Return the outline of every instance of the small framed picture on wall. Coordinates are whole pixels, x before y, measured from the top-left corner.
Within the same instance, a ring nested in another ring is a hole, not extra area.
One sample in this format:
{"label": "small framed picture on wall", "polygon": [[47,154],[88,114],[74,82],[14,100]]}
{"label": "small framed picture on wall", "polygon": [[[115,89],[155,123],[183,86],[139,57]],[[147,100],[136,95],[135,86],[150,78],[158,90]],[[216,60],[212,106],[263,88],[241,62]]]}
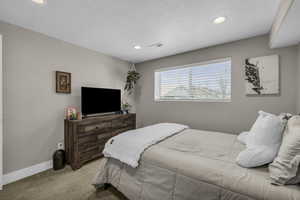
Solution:
{"label": "small framed picture on wall", "polygon": [[71,93],[71,73],[66,72],[56,71],[56,93]]}

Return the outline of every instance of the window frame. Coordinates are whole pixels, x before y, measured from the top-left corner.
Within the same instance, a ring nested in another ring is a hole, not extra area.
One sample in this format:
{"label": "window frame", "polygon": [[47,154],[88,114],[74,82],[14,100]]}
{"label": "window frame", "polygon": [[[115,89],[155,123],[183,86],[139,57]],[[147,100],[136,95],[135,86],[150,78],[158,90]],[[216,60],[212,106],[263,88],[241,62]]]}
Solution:
{"label": "window frame", "polygon": [[[226,58],[222,58],[210,60],[184,65],[175,66],[171,67],[164,67],[154,70],[154,101],[157,102],[198,102],[217,103],[230,103],[232,100],[232,57],[224,57]],[[199,65],[205,65],[223,62],[227,62],[225,61],[229,61],[231,62],[230,71],[230,99],[162,99],[161,100],[160,95],[159,98],[155,98],[158,96],[156,93],[157,93],[156,88],[156,73],[158,72],[162,72],[171,70],[182,69],[191,67]]]}

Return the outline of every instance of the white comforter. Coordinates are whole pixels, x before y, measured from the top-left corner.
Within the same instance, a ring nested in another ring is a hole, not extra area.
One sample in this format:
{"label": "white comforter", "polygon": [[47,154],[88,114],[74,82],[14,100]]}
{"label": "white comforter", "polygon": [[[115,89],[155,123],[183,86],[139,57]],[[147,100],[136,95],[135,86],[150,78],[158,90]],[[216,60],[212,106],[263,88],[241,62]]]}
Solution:
{"label": "white comforter", "polygon": [[171,123],[161,123],[142,128],[128,131],[116,136],[111,138],[106,144],[103,153],[105,157],[111,157],[129,165],[134,168],[138,166],[141,155],[147,148],[159,142],[164,139],[177,133],[183,130],[188,128],[188,126],[179,124]]}

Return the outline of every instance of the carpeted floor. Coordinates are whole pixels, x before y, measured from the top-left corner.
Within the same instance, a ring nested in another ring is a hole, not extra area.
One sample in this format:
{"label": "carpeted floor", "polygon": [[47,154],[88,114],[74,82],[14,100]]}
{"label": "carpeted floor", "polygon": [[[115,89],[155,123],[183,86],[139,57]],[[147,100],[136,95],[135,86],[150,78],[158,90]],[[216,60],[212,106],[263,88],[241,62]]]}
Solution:
{"label": "carpeted floor", "polygon": [[65,169],[58,171],[49,170],[25,179],[4,186],[3,190],[0,193],[0,199],[3,200],[99,200],[97,199],[106,200],[125,200],[126,198],[112,187],[105,191],[101,189],[96,190],[91,184],[91,182],[98,168],[99,160],[90,163],[82,167],[81,169],[74,171],[68,166]]}

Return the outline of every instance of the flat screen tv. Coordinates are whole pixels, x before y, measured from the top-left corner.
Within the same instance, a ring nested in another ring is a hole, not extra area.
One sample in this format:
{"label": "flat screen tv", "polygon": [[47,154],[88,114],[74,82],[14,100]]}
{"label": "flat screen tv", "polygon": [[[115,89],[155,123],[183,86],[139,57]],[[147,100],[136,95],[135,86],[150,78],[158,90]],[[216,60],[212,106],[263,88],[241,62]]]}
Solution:
{"label": "flat screen tv", "polygon": [[82,114],[85,115],[90,115],[94,114],[107,113],[116,112],[121,110],[121,90],[117,89],[92,88],[90,87],[82,87],[81,90],[81,102]]}

